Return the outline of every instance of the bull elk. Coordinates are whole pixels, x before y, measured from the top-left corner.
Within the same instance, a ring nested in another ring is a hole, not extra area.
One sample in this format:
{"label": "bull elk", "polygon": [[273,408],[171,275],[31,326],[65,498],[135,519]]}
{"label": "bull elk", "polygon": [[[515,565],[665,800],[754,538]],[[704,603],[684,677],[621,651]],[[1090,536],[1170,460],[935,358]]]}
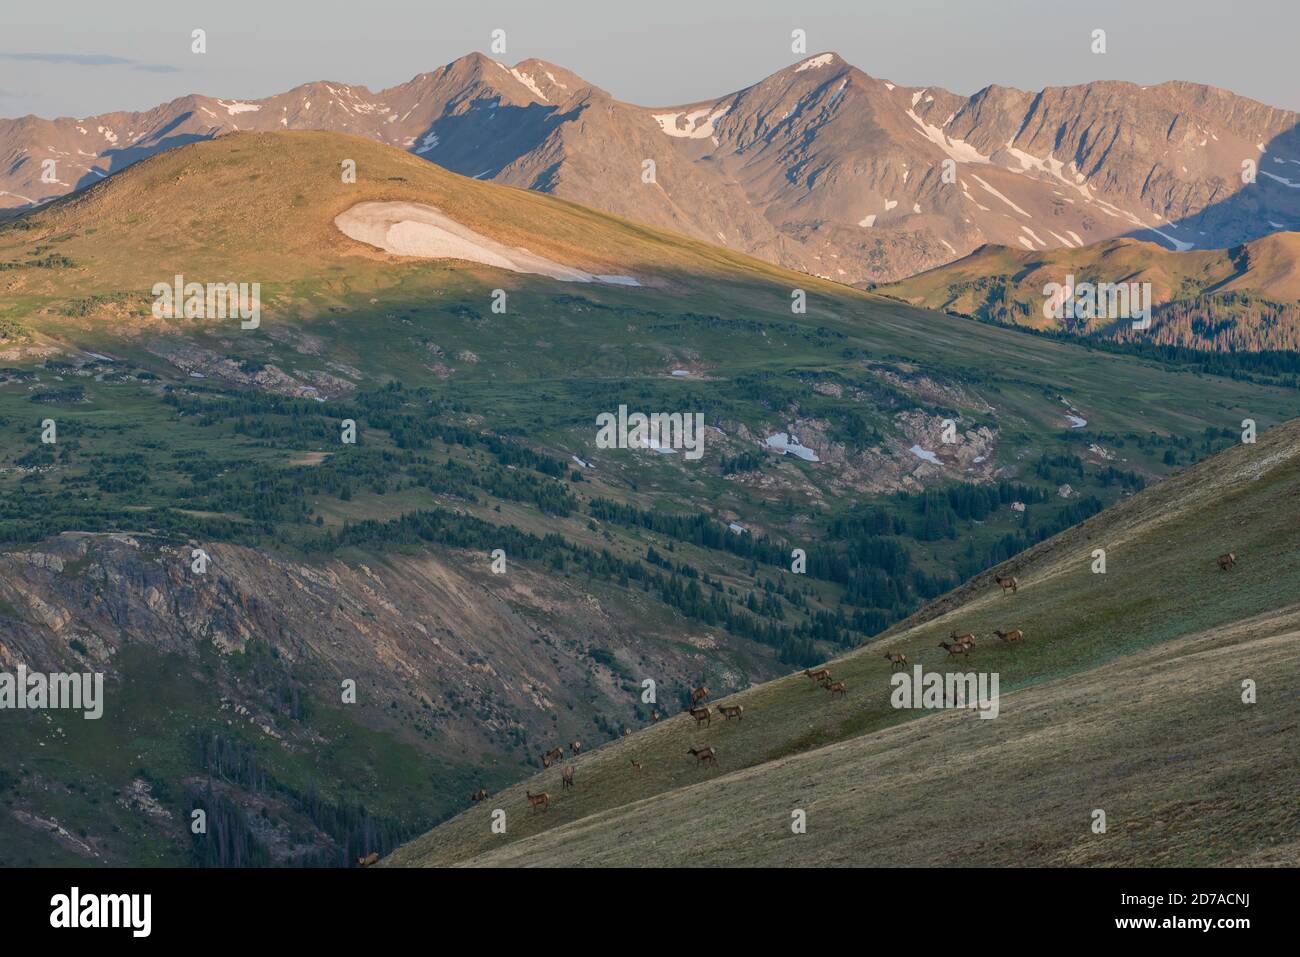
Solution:
{"label": "bull elk", "polygon": [[969,654],[970,648],[964,644],[958,643],[950,643],[941,641],[938,646],[946,650],[949,656],[952,657],[963,654]]}
{"label": "bull elk", "polygon": [[900,652],[887,652],[882,656],[891,663],[891,670],[896,666],[900,666],[905,669],[907,665],[907,660],[906,655]]}
{"label": "bull elk", "polygon": [[1236,565],[1237,561],[1234,553],[1229,552],[1223,554],[1218,557],[1217,562],[1220,569],[1225,571],[1230,569]]}
{"label": "bull elk", "polygon": [[539,806],[549,810],[549,795],[546,791],[535,795],[526,790],[526,795],[534,812]]}
{"label": "bull elk", "polygon": [[562,770],[562,789],[566,788],[570,788],[574,786],[574,770],[573,766],[565,766]]}
{"label": "bull elk", "polygon": [[1019,629],[1014,629],[1010,631],[1003,631],[995,628],[994,634],[1000,639],[1009,642],[1019,641],[1024,637],[1023,632]]}
{"label": "bull elk", "polygon": [[1018,589],[1018,580],[1014,577],[1009,577],[995,576],[995,583],[1002,588],[1004,594],[1009,589],[1014,594]]}
{"label": "bull elk", "polygon": [[732,718],[743,719],[743,706],[739,705],[730,706],[720,705],[718,710],[728,721]]}
{"label": "bull elk", "polygon": [[580,741],[573,741],[570,745],[572,755],[576,757],[581,751],[582,745]]}
{"label": "bull elk", "polygon": [[372,852],[364,856],[357,858],[357,864],[361,867],[369,867],[378,862],[380,855],[376,852]]}
{"label": "bull elk", "polygon": [[691,699],[692,705],[699,703],[708,697],[710,692],[707,686],[701,686],[692,690]]}
{"label": "bull elk", "polygon": [[689,710],[689,714],[697,721],[697,724],[702,723],[711,724],[711,709],[706,706],[702,708],[693,708]]}
{"label": "bull elk", "polygon": [[830,673],[828,669],[822,668],[816,670],[806,669],[804,674],[810,678],[815,684],[819,684],[830,678]]}
{"label": "bull elk", "polygon": [[476,803],[480,802],[489,796],[486,788],[481,788],[472,794],[472,801]]}
{"label": "bull elk", "polygon": [[695,747],[689,748],[687,754],[694,755],[697,759],[697,766],[708,763],[716,763],[716,751],[712,746],[707,746],[702,748]]}

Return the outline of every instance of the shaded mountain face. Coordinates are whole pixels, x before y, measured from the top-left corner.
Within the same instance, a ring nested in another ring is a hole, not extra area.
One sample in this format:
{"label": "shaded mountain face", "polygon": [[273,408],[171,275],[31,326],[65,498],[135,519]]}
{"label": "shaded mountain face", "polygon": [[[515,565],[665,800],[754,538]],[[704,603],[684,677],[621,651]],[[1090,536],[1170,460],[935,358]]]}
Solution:
{"label": "shaded mountain face", "polygon": [[836,281],[857,284],[893,281],[958,258],[989,242],[1032,251],[1080,246],[1129,234],[1176,249],[1230,247],[1278,230],[1300,228],[1300,136],[1297,115],[1207,86],[1175,81],[1151,87],[1108,81],[1030,92],[991,86],[968,98],[937,88],[909,88],[871,77],[828,52],[808,58],[737,93],[684,106],[649,108],[623,103],[568,71],[540,60],[526,60],[511,68],[476,53],[385,91],[319,81],[262,100],[236,101],[191,95],[145,112],[82,118],[0,120],[0,208],[31,206],[88,184],[159,150],[237,130],[322,129],[364,136],[404,149],[458,173],[554,194]]}

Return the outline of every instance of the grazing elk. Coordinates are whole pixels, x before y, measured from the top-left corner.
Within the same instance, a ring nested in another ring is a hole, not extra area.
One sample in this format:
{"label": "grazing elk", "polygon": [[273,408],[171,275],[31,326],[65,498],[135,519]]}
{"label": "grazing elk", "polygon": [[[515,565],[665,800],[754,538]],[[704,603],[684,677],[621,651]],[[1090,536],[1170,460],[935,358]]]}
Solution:
{"label": "grazing elk", "polygon": [[1015,642],[1020,640],[1024,637],[1023,632],[1019,629],[1014,629],[1010,631],[1003,631],[999,629],[995,629],[994,633],[998,638],[1007,642]]}
{"label": "grazing elk", "polygon": [[574,769],[572,765],[567,765],[562,770],[562,789],[574,787]]}
{"label": "grazing elk", "polygon": [[824,685],[831,694],[832,699],[837,694],[842,695],[846,695],[846,688],[844,682],[840,680],[837,680]]}
{"label": "grazing elk", "polygon": [[815,684],[819,684],[830,678],[830,673],[828,669],[822,668],[816,670],[806,669],[804,674],[810,678]]}
{"label": "grazing elk", "polygon": [[1236,565],[1237,561],[1234,553],[1229,552],[1223,554],[1218,557],[1217,562],[1220,569],[1225,571],[1230,569]]}
{"label": "grazing elk", "polygon": [[716,762],[716,751],[712,746],[707,746],[702,748],[696,747],[690,748],[687,753],[693,755],[697,758],[697,766]]}
{"label": "grazing elk", "polygon": [[1002,588],[1004,594],[1009,589],[1014,594],[1018,589],[1018,580],[1014,577],[1009,577],[995,576],[995,583]]}
{"label": "grazing elk", "polygon": [[539,806],[549,810],[549,795],[546,791],[535,795],[526,790],[526,795],[534,812]]}
{"label": "grazing elk", "polygon": [[950,639],[958,643],[965,644],[973,646],[975,642],[975,637],[973,633],[968,633],[959,636],[955,630],[950,633]]}
{"label": "grazing elk", "polygon": [[472,794],[472,801],[476,803],[480,802],[489,796],[486,788],[481,788]]}
{"label": "grazing elk", "polygon": [[891,670],[896,666],[900,666],[905,669],[907,665],[907,660],[906,655],[900,652],[887,652],[882,656],[887,660],[891,662]]}
{"label": "grazing elk", "polygon": [[570,748],[573,756],[577,756],[581,751],[582,746],[581,742],[575,740],[570,744]]}
{"label": "grazing elk", "polygon": [[940,642],[938,646],[946,650],[949,656],[952,657],[963,654],[969,654],[970,650],[966,645],[959,643]]}
{"label": "grazing elk", "polygon": [[728,721],[732,718],[743,719],[743,706],[739,705],[730,706],[720,705],[718,710]]}
{"label": "grazing elk", "polygon": [[691,695],[691,701],[692,705],[696,704],[706,699],[710,695],[710,690],[705,686],[700,686],[700,687],[693,689]]}
{"label": "grazing elk", "polygon": [[564,748],[557,746],[547,753],[545,757],[554,763],[564,759]]}
{"label": "grazing elk", "polygon": [[357,863],[359,867],[369,867],[378,862],[380,855],[376,852],[372,852],[362,857],[357,857]]}
{"label": "grazing elk", "polygon": [[697,721],[697,725],[701,723],[711,724],[711,709],[707,706],[700,708],[693,708],[689,710],[689,714]]}

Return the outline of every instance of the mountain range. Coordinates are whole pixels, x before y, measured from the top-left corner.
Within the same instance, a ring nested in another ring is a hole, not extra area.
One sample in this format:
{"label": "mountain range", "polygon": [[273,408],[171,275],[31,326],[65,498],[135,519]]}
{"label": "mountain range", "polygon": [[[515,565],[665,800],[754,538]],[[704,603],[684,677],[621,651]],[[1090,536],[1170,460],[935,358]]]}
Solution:
{"label": "mountain range", "polygon": [[564,68],[531,58],[510,67],[476,53],[379,93],[345,83],[313,82],[265,99],[236,100],[190,95],[148,110],[49,120],[32,116],[0,122],[0,208],[31,208],[171,147],[236,131],[325,130],[363,136],[397,147],[466,176],[542,191],[846,284],[895,281],[995,244],[1038,253],[1132,235],[1177,250],[1233,247],[1275,231],[1300,228],[1300,137],[1297,114],[1203,85],[1177,81],[1148,86],[1106,81],[1030,92],[992,85],[968,97],[934,87],[908,87],[871,77],[831,52],[805,58],[743,90],[693,103],[653,108],[627,104]]}

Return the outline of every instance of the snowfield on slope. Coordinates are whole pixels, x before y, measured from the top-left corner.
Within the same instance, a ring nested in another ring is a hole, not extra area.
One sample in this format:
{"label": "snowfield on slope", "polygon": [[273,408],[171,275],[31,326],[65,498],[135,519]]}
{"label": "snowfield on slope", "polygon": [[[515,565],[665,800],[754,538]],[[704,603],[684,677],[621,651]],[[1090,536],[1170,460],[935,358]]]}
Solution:
{"label": "snowfield on slope", "polygon": [[393,254],[432,259],[459,259],[517,272],[541,275],[563,281],[580,282],[599,282],[622,285],[641,285],[631,276],[593,274],[561,264],[518,247],[511,247],[478,233],[452,219],[433,206],[404,202],[362,202],[342,213],[333,220],[338,229],[350,238]]}

